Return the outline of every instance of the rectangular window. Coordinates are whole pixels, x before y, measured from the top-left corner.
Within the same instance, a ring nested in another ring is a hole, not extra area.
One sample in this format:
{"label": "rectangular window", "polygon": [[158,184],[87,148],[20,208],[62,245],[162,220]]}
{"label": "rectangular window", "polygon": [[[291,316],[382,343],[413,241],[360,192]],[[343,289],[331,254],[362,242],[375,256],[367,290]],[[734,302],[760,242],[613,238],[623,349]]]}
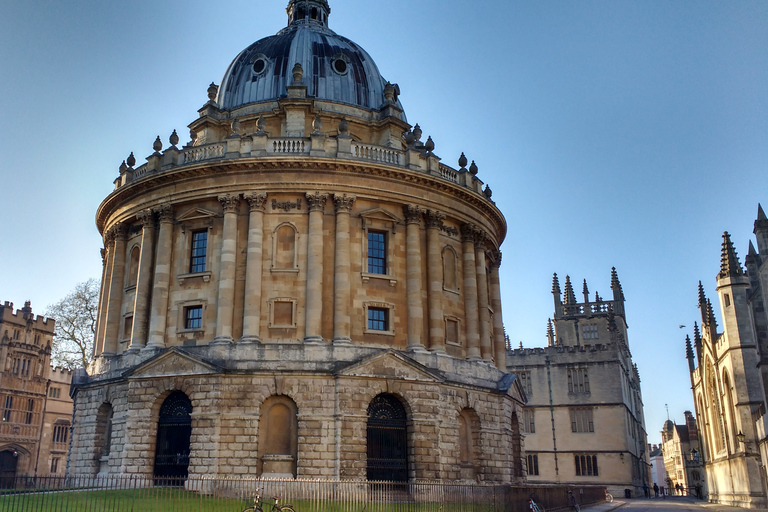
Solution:
{"label": "rectangular window", "polygon": [[596,455],[586,454],[575,454],[575,462],[576,476],[599,476],[598,470],[597,459]]}
{"label": "rectangular window", "polygon": [[518,373],[520,377],[522,386],[526,393],[528,397],[532,397],[532,392],[531,371],[521,371],[516,373]]}
{"label": "rectangular window", "polygon": [[582,338],[585,340],[594,340],[599,338],[598,333],[598,329],[597,325],[582,325]]}
{"label": "rectangular window", "polygon": [[28,399],[27,411],[25,415],[25,424],[32,424],[34,407],[34,400],[32,399]]}
{"label": "rectangular window", "polygon": [[590,389],[587,369],[583,368],[568,368],[567,372],[568,390],[569,394],[590,394]]}
{"label": "rectangular window", "polygon": [[202,327],[202,315],[203,309],[202,305],[197,305],[195,306],[190,306],[185,308],[185,313],[184,328],[188,330],[201,329]]}
{"label": "rectangular window", "polygon": [[593,415],[592,408],[574,408],[570,410],[572,428],[572,432],[583,433],[590,432],[594,432]]}
{"label": "rectangular window", "polygon": [[446,319],[446,343],[450,344],[459,345],[459,325],[458,321],[451,319]]}
{"label": "rectangular window", "polygon": [[201,231],[196,231],[192,233],[192,241],[190,255],[190,267],[189,272],[192,273],[206,272],[207,236],[207,230],[203,230]]}
{"label": "rectangular window", "polygon": [[389,310],[385,308],[368,307],[368,330],[385,331],[389,331]]}
{"label": "rectangular window", "polygon": [[295,303],[287,301],[280,301],[276,300],[273,304],[273,325],[278,326],[288,326],[293,327],[294,325],[293,312]]}
{"label": "rectangular window", "polygon": [[13,366],[12,370],[13,374],[14,374],[18,375],[19,371],[20,371],[21,363],[20,359],[14,357],[13,362]]}
{"label": "rectangular window", "polygon": [[123,334],[123,339],[130,339],[133,323],[133,315],[125,317],[124,321]]}
{"label": "rectangular window", "polygon": [[386,235],[384,232],[370,231],[368,233],[368,273],[375,274],[387,274],[387,265],[386,256],[387,252],[386,241]]}
{"label": "rectangular window", "polygon": [[26,359],[23,359],[22,362],[21,370],[21,374],[24,376],[28,376],[29,375],[30,365],[30,360]]}
{"label": "rectangular window", "polygon": [[527,454],[528,476],[534,475],[532,476],[538,476],[539,474],[538,462],[538,458],[537,454]]}
{"label": "rectangular window", "polygon": [[53,439],[53,444],[59,444],[66,443],[68,438],[69,425],[63,424],[54,424]]}
{"label": "rectangular window", "polygon": [[524,425],[523,427],[526,433],[535,433],[535,422],[534,409],[525,408],[524,411]]}
{"label": "rectangular window", "polygon": [[54,474],[58,472],[58,468],[59,458],[52,458],[51,463],[51,473]]}
{"label": "rectangular window", "polygon": [[11,422],[11,413],[13,405],[13,396],[6,396],[2,417],[2,421],[7,422]]}
{"label": "rectangular window", "polygon": [[48,396],[51,398],[59,398],[60,396],[61,388],[51,387],[48,392]]}

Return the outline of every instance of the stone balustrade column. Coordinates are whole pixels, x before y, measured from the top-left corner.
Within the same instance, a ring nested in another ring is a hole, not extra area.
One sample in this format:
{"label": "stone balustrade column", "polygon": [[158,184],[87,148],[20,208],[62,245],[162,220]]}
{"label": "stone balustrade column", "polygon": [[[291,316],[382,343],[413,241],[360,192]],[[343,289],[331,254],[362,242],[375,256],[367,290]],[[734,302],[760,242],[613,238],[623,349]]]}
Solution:
{"label": "stone balustrade column", "polygon": [[424,317],[422,296],[423,286],[420,232],[420,223],[422,211],[415,205],[403,205],[403,211],[406,221],[406,274],[407,312],[407,350],[424,350],[423,329]]}
{"label": "stone balustrade column", "polygon": [[475,257],[477,280],[479,330],[481,354],[484,361],[491,362],[494,356],[491,335],[491,329],[489,303],[489,295],[488,276],[486,263],[485,244],[488,235],[479,229],[476,233],[475,244]]}
{"label": "stone balustrade column", "polygon": [[506,346],[504,332],[504,327],[502,313],[502,305],[500,291],[500,285],[499,270],[501,262],[501,252],[497,250],[492,252],[491,272],[490,283],[491,307],[493,311],[493,333],[495,360],[496,366],[499,370],[506,372]]}
{"label": "stone balustrade column", "polygon": [[173,207],[169,204],[164,204],[155,209],[158,215],[159,227],[154,274],[154,285],[152,295],[149,338],[146,349],[165,348],[165,342],[167,323],[168,302],[171,272],[171,264],[173,225]]}
{"label": "stone balustrade column", "polygon": [[133,322],[130,341],[129,350],[137,350],[145,347],[147,343],[150,297],[150,289],[152,285],[155,223],[153,212],[148,209],[140,212],[137,216],[142,226],[142,235],[139,260],[138,275],[134,297]]}
{"label": "stone balustrade column", "polygon": [[112,232],[111,236],[114,240],[108,303],[107,312],[103,355],[113,355],[117,353],[118,342],[122,318],[122,302],[124,290],[125,257],[126,243],[125,239],[126,231],[126,226],[119,222],[111,228]]}
{"label": "stone balustrade column", "polygon": [[305,308],[305,334],[304,341],[308,343],[317,343],[322,342],[322,289],[323,267],[323,222],[324,208],[329,195],[316,192],[314,194],[306,193],[309,213],[307,260],[307,274]]}
{"label": "stone balustrade column", "polygon": [[234,316],[234,303],[235,281],[237,236],[237,218],[240,199],[238,195],[227,194],[217,197],[224,210],[224,215],[218,287],[216,332],[213,343],[228,343],[232,341],[232,331]]}
{"label": "stone balustrade column", "polygon": [[102,353],[104,349],[104,336],[106,328],[106,321],[109,290],[109,281],[111,274],[112,260],[114,252],[112,246],[113,241],[108,231],[104,236],[104,247],[101,252],[103,267],[99,301],[98,317],[94,345],[94,356]]}
{"label": "stone balustrade column", "polygon": [[260,325],[261,317],[263,257],[263,231],[264,215],[267,199],[267,193],[253,193],[245,197],[250,207],[248,233],[243,320],[242,342],[260,342]]}
{"label": "stone balustrade column", "polygon": [[477,279],[474,243],[477,228],[471,224],[463,224],[461,227],[463,260],[463,278],[464,290],[463,290],[465,313],[467,348],[467,359],[477,360],[481,358],[479,342],[479,323],[477,299],[478,299],[477,286]]}
{"label": "stone balustrade column", "polygon": [[429,349],[435,352],[445,352],[445,323],[442,306],[443,296],[443,270],[441,250],[439,237],[445,215],[438,211],[426,210],[424,215],[427,232],[427,251],[428,263],[427,267],[429,320]]}
{"label": "stone balustrade column", "polygon": [[351,322],[350,318],[351,298],[350,232],[350,212],[356,198],[345,195],[333,195],[336,215],[335,252],[334,285],[334,325],[333,344],[351,344]]}

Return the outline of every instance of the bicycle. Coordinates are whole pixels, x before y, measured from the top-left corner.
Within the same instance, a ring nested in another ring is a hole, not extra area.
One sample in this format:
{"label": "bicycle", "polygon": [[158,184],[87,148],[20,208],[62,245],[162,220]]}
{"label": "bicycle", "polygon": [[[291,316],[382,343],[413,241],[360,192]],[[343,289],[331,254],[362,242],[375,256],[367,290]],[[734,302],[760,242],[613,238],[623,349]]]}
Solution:
{"label": "bicycle", "polygon": [[[280,497],[273,497],[274,503],[269,511],[270,512],[295,512],[295,509],[290,505],[279,505]],[[256,497],[254,499],[254,505],[243,510],[242,512],[265,512],[263,508],[259,489],[257,489]]]}
{"label": "bicycle", "polygon": [[605,494],[605,500],[610,503],[614,502],[614,498],[612,494],[610,494],[606,489]]}
{"label": "bicycle", "polygon": [[529,500],[529,507],[532,512],[543,512],[531,497]]}
{"label": "bicycle", "polygon": [[574,496],[572,491],[568,491],[568,499],[570,508],[576,512],[580,512],[580,508],[579,504],[578,504],[575,496]]}

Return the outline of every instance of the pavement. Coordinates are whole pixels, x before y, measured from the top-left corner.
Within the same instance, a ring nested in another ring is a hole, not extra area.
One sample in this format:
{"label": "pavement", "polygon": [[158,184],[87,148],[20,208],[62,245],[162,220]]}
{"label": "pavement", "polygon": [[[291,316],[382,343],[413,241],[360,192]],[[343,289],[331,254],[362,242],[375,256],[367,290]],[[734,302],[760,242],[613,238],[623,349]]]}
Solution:
{"label": "pavement", "polygon": [[591,512],[609,512],[617,509],[625,505],[629,502],[661,501],[674,502],[684,502],[688,504],[694,504],[701,508],[703,512],[744,512],[748,510],[750,512],[768,512],[768,509],[748,509],[723,505],[704,501],[688,497],[673,497],[669,496],[664,501],[660,498],[654,498],[650,500],[639,498],[631,500],[614,500],[612,503],[604,502],[592,505],[582,506],[580,509]]}

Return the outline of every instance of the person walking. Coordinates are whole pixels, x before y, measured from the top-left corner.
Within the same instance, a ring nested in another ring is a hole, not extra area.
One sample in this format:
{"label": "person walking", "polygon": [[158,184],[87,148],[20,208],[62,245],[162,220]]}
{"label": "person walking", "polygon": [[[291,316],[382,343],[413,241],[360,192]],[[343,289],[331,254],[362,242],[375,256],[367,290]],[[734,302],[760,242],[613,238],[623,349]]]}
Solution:
{"label": "person walking", "polygon": [[658,498],[659,494],[659,487],[657,483],[654,483],[653,487],[654,493],[654,497],[657,498]]}

